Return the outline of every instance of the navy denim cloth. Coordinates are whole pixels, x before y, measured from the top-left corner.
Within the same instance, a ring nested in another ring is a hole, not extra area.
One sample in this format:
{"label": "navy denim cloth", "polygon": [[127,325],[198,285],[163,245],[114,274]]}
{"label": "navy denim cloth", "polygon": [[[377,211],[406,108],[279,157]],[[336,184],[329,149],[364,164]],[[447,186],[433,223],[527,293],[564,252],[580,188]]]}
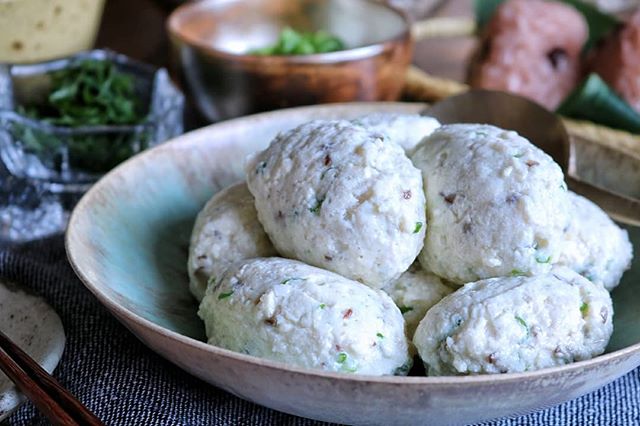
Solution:
{"label": "navy denim cloth", "polygon": [[[55,372],[62,385],[66,387],[109,425],[311,425],[320,423],[273,411],[242,400],[194,378],[150,351],[108,313],[84,287],[75,275],[67,261],[62,238],[57,237],[23,245],[0,245],[0,277],[23,284],[46,299],[59,314],[65,327],[67,338],[67,345],[60,364]],[[640,425],[640,368],[620,379],[593,393],[560,406],[513,419],[504,419],[484,424],[500,426],[549,425]],[[49,423],[27,402],[23,407],[8,420],[9,425],[45,425]]]}

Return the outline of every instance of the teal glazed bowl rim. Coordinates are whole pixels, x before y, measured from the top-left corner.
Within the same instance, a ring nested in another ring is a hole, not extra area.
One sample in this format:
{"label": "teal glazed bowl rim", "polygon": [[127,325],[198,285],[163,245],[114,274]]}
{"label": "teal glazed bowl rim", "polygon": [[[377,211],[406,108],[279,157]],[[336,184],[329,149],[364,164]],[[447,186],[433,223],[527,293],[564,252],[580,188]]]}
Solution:
{"label": "teal glazed bowl rim", "polygon": [[[182,26],[187,24],[186,20],[188,15],[206,7],[213,0],[204,0],[196,2],[185,3],[176,8],[167,19],[166,28],[173,42],[186,45],[196,49],[210,56],[216,57],[239,63],[250,64],[261,64],[267,61],[272,63],[287,64],[333,64],[360,60],[377,56],[389,49],[396,43],[413,45],[413,37],[411,29],[411,21],[405,12],[387,3],[380,3],[373,0],[359,0],[388,10],[398,15],[404,23],[404,30],[395,36],[378,42],[332,52],[301,55],[256,55],[245,53],[236,53],[219,49],[197,37],[191,36],[182,30]],[[243,0],[231,0],[237,2]]]}
{"label": "teal glazed bowl rim", "polygon": [[[222,357],[283,372],[298,374],[320,378],[358,383],[370,383],[396,385],[446,385],[455,387],[476,384],[486,385],[499,383],[518,382],[522,380],[553,375],[557,373],[570,373],[590,367],[594,368],[603,363],[619,361],[623,363],[628,356],[640,354],[640,342],[596,357],[592,359],[529,372],[466,376],[417,377],[413,376],[372,376],[335,373],[298,367],[235,352],[214,346],[163,327],[120,305],[118,301],[103,292],[100,285],[95,283],[93,277],[83,269],[81,257],[89,255],[82,252],[79,242],[83,237],[79,230],[78,221],[92,203],[99,202],[99,194],[110,185],[110,178],[127,172],[139,166],[144,158],[152,158],[163,151],[171,150],[194,136],[205,135],[214,126],[218,129],[225,127],[230,128],[249,118],[258,122],[268,120],[272,117],[285,114],[289,111],[307,112],[311,115],[316,112],[371,106],[374,103],[351,103],[303,107],[257,114],[253,116],[233,119],[189,133],[130,158],[111,171],[93,186],[80,201],[71,216],[65,242],[68,259],[76,274],[98,300],[121,320],[125,319],[144,329],[178,343]],[[376,103],[380,105],[402,105],[398,103]]]}

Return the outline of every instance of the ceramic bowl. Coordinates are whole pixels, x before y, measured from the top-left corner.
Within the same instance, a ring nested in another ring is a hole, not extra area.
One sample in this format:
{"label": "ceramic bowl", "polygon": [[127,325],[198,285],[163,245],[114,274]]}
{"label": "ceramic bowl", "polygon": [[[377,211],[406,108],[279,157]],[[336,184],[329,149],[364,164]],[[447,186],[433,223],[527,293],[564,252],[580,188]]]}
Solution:
{"label": "ceramic bowl", "polygon": [[[397,99],[402,89],[404,73],[411,59],[413,44],[409,23],[405,15],[389,6],[370,0],[231,0],[225,1],[205,0],[186,4],[176,9],[168,19],[168,28],[173,46],[173,60],[182,77],[185,87],[204,116],[213,121],[284,107],[334,102],[361,101],[388,101]],[[250,54],[251,50],[271,45],[276,41],[281,30],[287,26],[303,31],[325,30],[343,39],[348,49],[331,53],[291,56],[263,56]]]}
{"label": "ceramic bowl", "polygon": [[[72,216],[67,234],[67,248],[70,261],[85,284],[109,310],[150,348],[195,376],[243,398],[285,412],[321,420],[352,424],[461,424],[520,414],[560,403],[587,393],[619,377],[640,364],[640,255],[613,294],[615,309],[615,332],[606,353],[592,360],[528,373],[463,377],[372,377],[307,370],[228,351],[205,343],[203,325],[196,315],[196,304],[189,293],[186,265],[190,232],[197,212],[213,193],[243,177],[242,164],[246,155],[267,146],[276,133],[314,118],[350,118],[374,111],[419,112],[423,104],[357,104],[305,107],[262,114],[221,123],[187,134],[133,158],[111,172],[94,186],[80,202]],[[640,229],[629,228],[636,252],[640,254]]]}

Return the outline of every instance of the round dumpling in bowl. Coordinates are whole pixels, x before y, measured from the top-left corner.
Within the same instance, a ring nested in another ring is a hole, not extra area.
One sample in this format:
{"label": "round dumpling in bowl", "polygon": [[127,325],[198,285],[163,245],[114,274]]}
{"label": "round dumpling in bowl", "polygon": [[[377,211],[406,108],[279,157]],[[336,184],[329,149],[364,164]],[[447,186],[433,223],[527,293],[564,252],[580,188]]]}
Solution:
{"label": "round dumpling in bowl", "polygon": [[444,284],[440,278],[430,273],[423,270],[418,264],[414,264],[408,271],[404,273],[394,282],[383,290],[389,295],[399,308],[404,317],[408,336],[412,337],[419,323],[425,315],[428,310],[446,296],[452,292],[451,288]]}
{"label": "round dumpling in bowl", "polygon": [[246,165],[248,186],[254,196],[259,218],[279,253],[284,256],[332,271],[379,289],[399,277],[412,264],[422,247],[426,228],[425,215],[425,200],[420,171],[415,168],[399,146],[381,135],[346,121],[312,121],[278,136],[267,149],[252,157]]}
{"label": "round dumpling in bowl", "polygon": [[245,183],[237,183],[221,191],[212,197],[198,215],[193,228],[190,244],[188,264],[188,272],[190,280],[190,291],[199,302],[204,296],[208,281],[213,277],[221,276],[230,263],[244,259],[277,255],[276,251],[257,218],[253,197],[249,191]]}
{"label": "round dumpling in bowl", "polygon": [[373,131],[379,132],[385,135],[392,141],[400,145],[406,152],[410,154],[423,138],[430,135],[436,128],[440,127],[439,121],[432,117],[415,114],[374,113],[372,113],[351,121]]}
{"label": "round dumpling in bowl", "polygon": [[480,279],[511,275],[544,273],[558,261],[564,240],[563,232],[569,221],[567,210],[568,198],[563,174],[560,168],[549,156],[516,133],[488,125],[470,124],[454,124],[441,127],[419,145],[412,157],[414,164],[422,170],[427,202],[427,219],[429,226],[419,260],[423,268],[458,285]]}
{"label": "round dumpling in bowl", "polygon": [[566,242],[560,258],[559,263],[567,266],[592,281],[601,283],[610,291],[618,285],[624,272],[630,268],[633,255],[633,248],[626,231],[617,226],[602,209],[589,200],[569,191],[571,219],[569,226],[565,233]]}
{"label": "round dumpling in bowl", "polygon": [[613,330],[612,318],[613,314],[612,302],[608,292],[601,284],[591,282],[568,268],[556,267],[551,272],[531,277],[514,277],[496,278],[469,283],[431,308],[417,328],[413,341],[430,375],[455,375],[523,372],[567,364],[574,361],[585,360],[603,353]]}
{"label": "round dumpling in bowl", "polygon": [[327,271],[292,260],[277,258],[263,258],[236,263],[214,285],[210,286],[200,306],[199,315],[204,320],[209,343],[227,349],[302,367],[340,372],[374,375],[406,374],[411,365],[402,315],[391,299],[386,294]]}

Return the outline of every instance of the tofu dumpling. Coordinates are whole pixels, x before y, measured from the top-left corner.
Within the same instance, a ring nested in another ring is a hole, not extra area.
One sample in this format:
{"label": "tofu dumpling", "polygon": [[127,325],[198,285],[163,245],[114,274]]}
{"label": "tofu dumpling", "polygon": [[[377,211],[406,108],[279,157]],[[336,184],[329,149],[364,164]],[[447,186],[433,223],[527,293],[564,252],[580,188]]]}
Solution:
{"label": "tofu dumpling", "polygon": [[453,291],[451,288],[444,284],[440,278],[430,273],[425,271],[416,262],[408,271],[404,273],[394,282],[383,290],[389,295],[399,308],[402,313],[406,323],[407,335],[412,337],[419,323],[425,315],[428,310],[442,299]]}
{"label": "tofu dumpling", "polygon": [[453,375],[524,372],[585,360],[603,353],[613,330],[613,308],[609,293],[601,284],[590,281],[566,267],[557,267],[548,273],[530,277],[521,276],[489,279],[467,284],[431,308],[418,326],[413,342],[428,369],[429,375]]}
{"label": "tofu dumpling", "polygon": [[210,286],[200,306],[199,316],[204,320],[209,343],[231,350],[292,365],[329,371],[375,375],[406,374],[411,365],[402,315],[391,299],[384,293],[338,275],[294,260],[278,258],[262,258],[236,263],[215,284]]}
{"label": "tofu dumpling", "polygon": [[630,268],[633,255],[633,248],[629,240],[627,231],[622,229],[615,224],[604,211],[591,201],[574,193],[569,192],[571,220],[565,234],[566,241],[560,258],[559,263],[567,266],[592,281],[601,283],[610,291],[618,285],[624,272]]}
{"label": "tofu dumpling", "polygon": [[302,125],[275,138],[267,149],[250,158],[246,166],[248,186],[254,197],[258,216],[275,247],[281,255],[332,271],[378,289],[398,278],[412,264],[422,247],[426,228],[425,215],[425,200],[420,171],[414,167],[399,145],[392,143],[382,135],[346,121],[314,121]]}
{"label": "tofu dumpling", "polygon": [[432,117],[414,114],[374,113],[352,120],[352,122],[373,131],[382,133],[387,136],[392,141],[398,144],[404,149],[406,153],[410,154],[423,138],[430,135],[436,128],[440,127],[439,121]]}
{"label": "tofu dumpling", "polygon": [[253,198],[245,183],[237,183],[221,191],[212,197],[198,215],[193,229],[190,244],[188,266],[191,292],[199,302],[204,296],[209,278],[221,275],[229,264],[239,260],[257,257],[265,257],[278,255],[258,220]]}
{"label": "tofu dumpling", "polygon": [[470,124],[453,124],[440,127],[419,145],[412,157],[414,164],[422,171],[426,193],[428,230],[419,260],[424,269],[458,285],[480,279],[518,274],[535,274],[547,272],[558,261],[564,240],[563,232],[569,221],[567,190],[561,169],[549,156],[516,133],[488,125]]}

